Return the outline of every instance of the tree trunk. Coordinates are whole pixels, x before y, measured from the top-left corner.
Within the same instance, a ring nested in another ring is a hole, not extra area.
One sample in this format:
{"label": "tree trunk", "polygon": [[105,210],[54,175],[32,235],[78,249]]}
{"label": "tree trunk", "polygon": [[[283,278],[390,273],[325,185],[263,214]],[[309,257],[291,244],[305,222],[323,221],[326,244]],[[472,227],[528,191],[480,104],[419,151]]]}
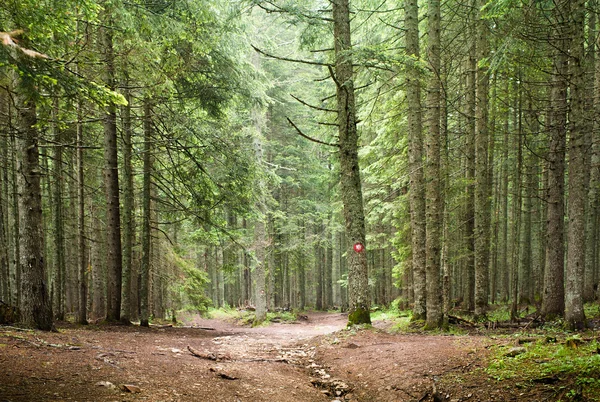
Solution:
{"label": "tree trunk", "polygon": [[[475,318],[484,317],[488,308],[489,247],[490,225],[490,192],[487,187],[492,185],[489,181],[488,162],[489,129],[488,124],[488,102],[489,80],[487,64],[487,59],[489,55],[488,32],[487,21],[481,18],[478,11],[476,15],[477,31],[476,57],[477,61],[476,108],[475,112],[476,124],[476,138],[475,142],[476,154],[475,162],[476,166],[475,215],[475,227],[474,231],[475,239]],[[487,0],[480,0],[476,9],[482,8],[487,4]]]}
{"label": "tree trunk", "polygon": [[92,302],[91,316],[94,321],[106,316],[106,255],[104,251],[104,243],[101,234],[104,229],[94,207],[92,202],[90,202],[90,217],[92,228],[91,232],[95,238],[92,242],[91,248]]}
{"label": "tree trunk", "polygon": [[142,208],[142,233],[141,242],[142,249],[141,272],[140,301],[140,326],[149,327],[150,308],[149,304],[151,250],[151,185],[153,165],[152,145],[153,139],[153,132],[150,101],[147,98],[144,102],[144,136],[143,173]]}
{"label": "tree trunk", "polygon": [[426,148],[427,160],[425,168],[427,205],[426,210],[426,248],[427,306],[426,329],[440,328],[443,324],[442,303],[440,280],[441,269],[440,264],[443,203],[441,191],[440,152],[440,93],[441,89],[440,80],[440,0],[428,0],[428,40],[427,55],[432,73],[428,82],[426,106],[427,110]]}
{"label": "tree trunk", "polygon": [[[426,275],[425,271],[426,259],[425,245],[426,241],[425,208],[425,198],[423,174],[423,146],[421,100],[421,89],[419,69],[415,65],[408,63],[406,74],[406,100],[408,105],[409,155],[410,187],[410,208],[412,259],[414,297],[413,320],[424,320],[426,316]],[[418,0],[406,0],[405,4],[406,50],[407,55],[414,57],[417,61],[420,57],[418,5]]]}
{"label": "tree trunk", "polygon": [[[116,111],[115,105],[111,104],[106,107],[106,114],[104,118],[104,158],[105,162],[104,177],[107,207],[107,270],[108,274],[107,295],[107,321],[119,321],[121,308],[122,256],[120,218],[120,204],[118,168]],[[115,76],[113,38],[110,28],[102,28],[103,37],[105,69],[105,81],[109,89],[115,90]]]}
{"label": "tree trunk", "polygon": [[[9,140],[0,141],[0,299],[8,304],[12,304],[12,295],[10,276],[9,251],[9,242],[8,240],[10,236],[8,220],[8,208],[9,204],[8,187],[8,173],[9,163],[8,146]],[[8,100],[7,91],[0,91],[0,116],[7,116],[6,122],[8,127],[5,132],[6,136],[11,127],[7,124],[10,122],[9,114],[11,113]]]}
{"label": "tree trunk", "polygon": [[[515,114],[514,120],[516,124],[516,130],[517,134],[514,147],[517,152],[513,183],[513,198],[512,213],[513,217],[512,228],[512,250],[510,276],[511,310],[511,320],[514,321],[518,318],[518,298],[519,268],[521,221],[522,215],[522,148],[523,139],[522,122],[522,92],[521,83],[516,86],[515,108],[514,106]],[[523,81],[519,70],[519,84]]]}
{"label": "tree trunk", "polygon": [[132,147],[131,106],[131,96],[128,90],[125,94],[128,104],[123,107],[122,114],[123,138],[123,227],[123,260],[122,281],[121,308],[120,317],[122,322],[129,323],[133,309],[131,301],[132,291],[132,279],[133,245],[135,233],[134,212],[134,192],[132,158]]}
{"label": "tree trunk", "polygon": [[19,241],[20,246],[19,267],[21,274],[20,287],[21,291],[20,318],[22,324],[27,327],[43,330],[51,330],[53,326],[52,306],[46,281],[43,248],[43,232],[41,191],[40,180],[41,171],[39,163],[37,120],[36,115],[35,86],[26,75],[21,78],[16,90],[16,99],[19,134],[17,138],[18,162],[17,175],[19,211]]}
{"label": "tree trunk", "polygon": [[473,42],[469,51],[469,55],[467,71],[467,93],[466,97],[467,119],[467,128],[466,161],[467,165],[466,170],[466,178],[467,186],[466,191],[465,214],[464,221],[465,225],[466,256],[464,282],[465,280],[464,297],[464,308],[469,311],[474,311],[475,307],[475,231],[475,192],[476,188],[475,184],[476,166],[476,131],[477,127],[475,119],[477,99],[476,95],[477,85],[477,58],[475,42]]}
{"label": "tree trunk", "polygon": [[319,243],[318,236],[320,228],[315,226],[314,231],[316,241],[313,248],[314,252],[315,266],[314,270],[315,276],[314,280],[312,282],[316,288],[316,295],[315,310],[323,310],[323,252],[322,248]]}
{"label": "tree trunk", "polygon": [[570,90],[571,98],[571,112],[570,117],[571,127],[569,139],[568,194],[568,218],[569,222],[567,236],[567,245],[568,243],[565,294],[565,320],[570,330],[582,330],[586,325],[583,304],[583,279],[585,263],[585,220],[586,194],[585,172],[588,167],[585,162],[585,156],[588,151],[585,147],[584,132],[585,125],[584,116],[584,34],[585,0],[575,0],[571,2],[573,42],[571,48],[571,59],[569,63],[571,70],[571,86]]}
{"label": "tree trunk", "polygon": [[555,40],[555,53],[551,86],[550,90],[551,102],[551,112],[549,120],[550,141],[548,154],[547,217],[546,267],[544,275],[544,290],[542,306],[542,314],[546,319],[550,319],[563,316],[565,307],[564,294],[564,187],[566,132],[566,127],[568,71],[568,58],[569,40],[566,30],[566,23],[563,19],[570,4],[569,0],[562,0],[556,4],[554,14],[556,19]]}
{"label": "tree trunk", "polygon": [[[347,239],[346,247],[348,258],[348,282],[349,324],[370,324],[370,306],[368,280],[368,269],[366,255],[366,242],[364,213],[360,172],[358,161],[358,135],[356,123],[356,110],[354,88],[354,74],[350,52],[352,48],[351,38],[349,0],[332,0],[335,53],[335,76],[337,105],[339,134],[341,186],[341,194]],[[359,245],[360,252],[354,250],[354,245]]]}
{"label": "tree trunk", "polygon": [[590,164],[590,171],[588,187],[588,201],[586,212],[586,250],[584,284],[584,302],[591,302],[596,297],[594,287],[598,285],[596,279],[596,274],[598,270],[598,227],[597,223],[600,205],[600,134],[600,122],[597,116],[600,111],[600,60],[597,55],[600,50],[600,37],[597,37],[596,14],[598,10],[598,1],[592,0],[590,6],[591,10],[590,15],[589,30],[588,61],[587,66],[589,70],[587,88],[595,87],[586,109],[589,114],[590,131],[591,135]]}
{"label": "tree trunk", "polygon": [[77,105],[76,147],[77,173],[77,185],[78,225],[77,238],[78,294],[78,311],[77,320],[79,324],[87,324],[87,270],[85,240],[85,197],[84,168],[82,108],[81,100]]}
{"label": "tree trunk", "polygon": [[65,259],[65,246],[64,231],[65,219],[63,213],[63,190],[64,186],[63,173],[63,162],[62,131],[58,126],[58,98],[55,96],[53,100],[52,115],[53,120],[52,127],[54,144],[53,151],[53,176],[52,197],[54,201],[51,204],[53,218],[54,234],[54,265],[55,269],[54,276],[54,309],[56,320],[64,320],[65,316],[64,305],[65,283],[66,266]]}

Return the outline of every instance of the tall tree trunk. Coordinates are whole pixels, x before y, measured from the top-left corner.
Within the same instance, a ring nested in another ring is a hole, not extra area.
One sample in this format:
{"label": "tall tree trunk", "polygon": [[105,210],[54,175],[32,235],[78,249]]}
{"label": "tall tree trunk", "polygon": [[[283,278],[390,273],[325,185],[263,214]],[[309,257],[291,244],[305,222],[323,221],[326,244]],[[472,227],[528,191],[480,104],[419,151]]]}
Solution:
{"label": "tall tree trunk", "polygon": [[585,172],[588,167],[585,162],[585,156],[588,151],[585,147],[584,132],[585,125],[584,118],[584,30],[585,0],[575,0],[571,2],[573,43],[571,47],[571,59],[569,64],[571,68],[571,112],[570,117],[571,127],[569,139],[568,192],[568,218],[569,222],[567,236],[568,245],[565,292],[565,320],[569,329],[578,330],[585,328],[585,317],[583,305],[583,279],[585,263],[585,221],[586,191]]}
{"label": "tall tree trunk", "polygon": [[584,302],[593,302],[596,293],[594,287],[598,285],[596,279],[596,273],[598,269],[598,235],[599,231],[597,223],[599,214],[600,202],[600,121],[597,116],[600,111],[600,60],[597,55],[600,50],[600,36],[597,37],[596,14],[599,10],[597,0],[591,0],[589,6],[591,10],[589,18],[589,30],[588,61],[587,66],[589,70],[587,88],[594,88],[593,96],[589,97],[587,107],[591,139],[590,158],[590,171],[588,187],[588,202],[586,212],[586,250],[584,284]]}
{"label": "tall tree trunk", "polygon": [[[406,99],[408,106],[409,154],[410,188],[410,208],[412,259],[412,264],[414,287],[414,295],[413,320],[423,320],[426,316],[426,275],[425,271],[426,259],[426,251],[425,198],[423,174],[423,145],[420,72],[416,65],[408,63],[406,74]],[[413,56],[417,61],[420,57],[418,4],[418,0],[406,0],[405,4],[406,52],[408,56]]]}
{"label": "tall tree trunk", "polygon": [[[104,177],[107,207],[107,270],[108,274],[107,295],[107,321],[116,321],[120,320],[122,273],[122,258],[120,212],[119,178],[118,171],[117,133],[116,118],[116,106],[111,104],[106,107],[106,114],[104,118],[104,156],[105,162]],[[110,28],[102,28],[105,65],[105,81],[109,89],[114,90],[116,86],[113,43],[113,37]]]}
{"label": "tall tree trunk", "polygon": [[77,172],[77,183],[78,225],[77,238],[78,294],[78,311],[77,320],[79,324],[87,324],[87,272],[85,240],[85,198],[84,167],[83,138],[82,105],[80,100],[77,105],[76,148]]}
{"label": "tall tree trunk", "polygon": [[[475,162],[476,166],[475,215],[475,227],[474,232],[475,240],[475,317],[484,317],[488,308],[489,245],[490,230],[489,226],[490,218],[490,199],[488,163],[489,130],[488,123],[488,102],[489,80],[487,62],[489,51],[487,20],[483,19],[478,12],[476,17],[477,25],[477,41],[476,45],[477,61],[476,108],[475,112],[476,122],[476,138],[475,142],[476,152]],[[487,0],[479,0],[476,9],[481,9],[487,4]]]}
{"label": "tall tree trunk", "polygon": [[465,283],[464,294],[464,308],[469,311],[474,311],[475,307],[475,208],[475,196],[476,186],[475,182],[476,168],[476,109],[477,99],[476,95],[477,85],[477,61],[476,44],[474,40],[469,51],[469,56],[467,70],[467,85],[466,106],[467,114],[466,175],[467,186],[466,191],[465,214],[464,223],[465,231],[466,251],[465,272],[464,279]]}
{"label": "tall tree trunk", "polygon": [[549,125],[550,141],[548,153],[547,214],[546,268],[544,275],[544,290],[542,306],[542,314],[546,319],[550,319],[563,316],[565,307],[564,294],[564,187],[566,132],[567,95],[568,75],[568,50],[570,46],[564,19],[570,4],[569,0],[562,0],[556,3],[554,14],[555,18],[555,53],[552,78],[550,90],[551,102],[551,111]]}
{"label": "tall tree trunk", "polygon": [[[507,302],[509,299],[509,250],[508,246],[509,240],[509,216],[508,212],[509,200],[509,174],[510,168],[509,163],[509,129],[510,113],[507,111],[504,117],[502,160],[501,174],[500,206],[501,220],[499,262],[498,268],[500,281],[499,285],[500,289],[499,295],[502,302]],[[509,97],[510,85],[508,78],[506,81],[505,95]]]}
{"label": "tall tree trunk", "polygon": [[21,298],[20,311],[20,321],[25,326],[42,330],[51,330],[53,326],[52,306],[46,281],[43,248],[43,234],[41,189],[40,182],[41,169],[39,163],[37,120],[36,114],[35,85],[26,74],[20,80],[16,88],[16,98],[19,135],[17,136],[18,164],[17,173],[19,212],[19,238],[20,250],[19,261]]}
{"label": "tall tree trunk", "polygon": [[151,185],[153,165],[153,146],[153,130],[151,114],[151,105],[149,99],[144,99],[144,144],[143,167],[142,213],[142,235],[141,240],[142,250],[141,273],[140,300],[140,326],[149,327],[150,308],[149,304],[150,300],[150,275],[151,253]]}
{"label": "tall tree trunk", "polygon": [[135,233],[134,212],[134,192],[132,158],[132,147],[131,106],[131,96],[129,90],[125,94],[128,104],[123,107],[122,114],[123,136],[123,225],[123,258],[121,308],[121,322],[129,323],[133,309],[131,304],[133,271],[132,267],[133,259],[133,245]]}
{"label": "tall tree trunk", "polygon": [[52,126],[55,145],[53,149],[53,161],[54,169],[53,186],[52,190],[53,194],[53,201],[51,205],[53,217],[54,235],[54,265],[55,269],[54,308],[56,319],[60,320],[64,320],[65,316],[64,306],[65,284],[66,280],[65,243],[64,231],[65,219],[63,212],[63,190],[64,186],[63,173],[63,160],[62,131],[59,127],[58,122],[58,98],[56,95],[53,100],[52,117],[54,121]]}
{"label": "tall tree trunk", "polygon": [[[11,286],[10,275],[9,252],[9,240],[8,208],[9,204],[8,177],[9,160],[8,149],[8,138],[4,141],[0,141],[0,299],[6,303],[11,305]],[[9,115],[11,112],[6,91],[2,90],[0,93],[0,116],[6,116],[6,125],[2,134],[8,136],[10,128],[9,123],[10,120]]]}
{"label": "tall tree trunk", "polygon": [[513,198],[512,213],[513,217],[512,228],[512,247],[510,284],[511,300],[511,320],[514,321],[518,318],[518,293],[519,273],[520,239],[522,211],[522,171],[523,159],[522,155],[523,145],[522,112],[522,78],[521,72],[519,70],[519,83],[515,89],[517,93],[515,99],[515,115],[514,119],[517,133],[514,148],[516,148],[517,158],[514,171],[513,188]]}
{"label": "tall tree trunk", "polygon": [[[266,199],[267,188],[263,178],[259,175],[254,184],[257,192],[257,201],[255,205],[257,216],[254,227],[254,242],[255,254],[253,263],[255,284],[255,325],[263,322],[266,318],[266,302],[267,298],[266,291],[266,273],[265,260],[267,246],[266,219],[267,212]],[[255,137],[253,143],[255,159],[258,166],[262,166],[264,158],[263,146],[263,142],[262,138],[265,125],[265,117],[261,110],[255,108],[252,113],[252,117],[256,131]],[[254,65],[258,67],[259,63],[258,55],[255,55]]]}
{"label": "tall tree trunk", "polygon": [[[359,324],[370,323],[370,306],[368,280],[368,267],[365,249],[366,245],[365,223],[360,174],[358,159],[358,135],[356,121],[356,111],[354,87],[354,73],[350,53],[352,49],[350,23],[349,0],[332,0],[334,32],[335,64],[335,76],[339,134],[341,182],[341,193],[347,240],[346,247],[348,259],[348,282],[349,324]],[[355,251],[354,245],[357,245],[359,251]]]}
{"label": "tall tree trunk", "polygon": [[441,189],[440,150],[440,94],[441,90],[440,75],[441,60],[440,55],[440,0],[428,0],[428,39],[427,56],[432,72],[428,83],[426,105],[427,109],[426,126],[426,148],[427,160],[425,168],[427,205],[426,210],[426,246],[427,306],[426,329],[440,328],[443,324],[442,303],[440,280],[441,269],[440,264],[443,203]]}
{"label": "tall tree trunk", "polygon": [[[10,247],[12,254],[12,267],[11,278],[13,293],[13,303],[17,306],[21,306],[21,292],[22,274],[20,260],[21,248],[21,244],[18,240],[20,229],[20,203],[18,197],[19,192],[18,187],[17,161],[18,157],[17,144],[17,130],[12,130],[12,124],[9,120],[9,127],[11,127],[10,138],[11,148],[10,163],[10,169],[12,173],[10,182],[10,187],[12,210],[10,218],[13,236],[9,240],[12,247]],[[9,111],[9,119],[11,114]],[[18,115],[17,117],[17,125],[18,123]]]}

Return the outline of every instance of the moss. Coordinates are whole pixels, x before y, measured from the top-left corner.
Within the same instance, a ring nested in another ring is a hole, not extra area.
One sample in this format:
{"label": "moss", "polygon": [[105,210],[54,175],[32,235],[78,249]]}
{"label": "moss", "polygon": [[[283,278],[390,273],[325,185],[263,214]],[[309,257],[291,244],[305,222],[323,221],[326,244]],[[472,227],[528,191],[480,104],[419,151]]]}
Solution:
{"label": "moss", "polygon": [[349,313],[348,320],[348,325],[371,324],[370,313],[368,309],[358,307],[353,311]]}

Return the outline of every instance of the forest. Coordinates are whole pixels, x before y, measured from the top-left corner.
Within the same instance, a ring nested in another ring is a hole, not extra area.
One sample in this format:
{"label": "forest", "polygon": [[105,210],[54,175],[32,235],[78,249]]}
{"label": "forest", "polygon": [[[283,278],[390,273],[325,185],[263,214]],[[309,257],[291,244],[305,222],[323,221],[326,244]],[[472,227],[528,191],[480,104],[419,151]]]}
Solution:
{"label": "forest", "polygon": [[132,0],[21,0],[4,2],[0,9],[0,292],[4,316],[31,328],[52,329],[54,321],[148,323],[156,319],[174,319],[182,311],[204,312],[213,307],[252,307],[259,323],[268,311],[337,309],[348,313],[349,324],[370,323],[370,311],[394,304],[430,329],[445,328],[452,311],[460,311],[481,322],[499,305],[508,306],[513,319],[531,308],[544,320],[561,320],[572,331],[587,327],[584,304],[596,300],[599,280],[600,124],[599,3],[595,0],[397,0],[264,1]]}

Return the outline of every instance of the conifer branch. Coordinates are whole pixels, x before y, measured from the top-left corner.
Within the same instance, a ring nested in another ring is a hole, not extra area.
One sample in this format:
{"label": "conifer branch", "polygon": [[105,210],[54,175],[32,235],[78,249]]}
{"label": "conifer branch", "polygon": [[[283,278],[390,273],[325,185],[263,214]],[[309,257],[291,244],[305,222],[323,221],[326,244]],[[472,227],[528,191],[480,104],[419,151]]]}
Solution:
{"label": "conifer branch", "polygon": [[254,50],[259,53],[265,56],[266,57],[284,61],[287,61],[297,63],[327,67],[331,67],[331,64],[307,60],[289,58],[278,56],[273,55],[262,50],[253,45],[251,45]]}
{"label": "conifer branch", "polygon": [[337,113],[337,110],[324,108],[312,105],[304,101],[292,94],[290,94],[290,96],[302,104],[313,109],[321,111],[328,112]]}
{"label": "conifer branch", "polygon": [[299,135],[308,140],[319,144],[334,147],[339,147],[339,143],[330,143],[324,142],[306,135],[297,127],[289,117],[286,117],[286,118],[290,124],[294,127]]}

